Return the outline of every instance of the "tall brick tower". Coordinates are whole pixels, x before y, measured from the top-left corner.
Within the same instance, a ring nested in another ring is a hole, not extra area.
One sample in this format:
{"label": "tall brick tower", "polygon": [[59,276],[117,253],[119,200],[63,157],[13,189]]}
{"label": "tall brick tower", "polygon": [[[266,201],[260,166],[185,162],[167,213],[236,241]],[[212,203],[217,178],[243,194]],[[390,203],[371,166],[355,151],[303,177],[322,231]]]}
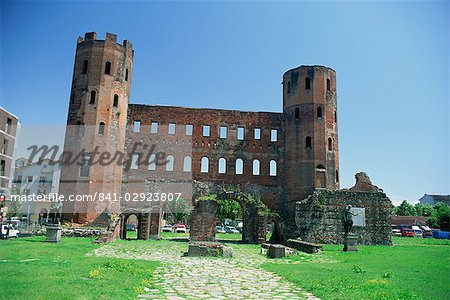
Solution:
{"label": "tall brick tower", "polygon": [[[95,158],[95,153],[109,153],[114,156],[117,151],[124,152],[127,112],[129,100],[134,53],[131,43],[126,40],[121,45],[116,42],[117,35],[106,33],[106,40],[97,40],[95,32],[85,34],[85,38],[78,37],[71,92],[64,148],[65,153],[72,153],[73,158],[79,156],[77,164],[64,165],[61,172],[60,193],[66,196],[73,195],[93,195],[100,193],[113,193],[120,195],[121,189],[123,166],[116,162],[104,165],[97,163],[93,164],[93,158],[98,160],[99,154]],[[66,218],[82,223],[93,221],[103,212],[114,213],[118,212],[119,203],[110,201],[100,201],[97,197],[97,201],[81,202],[64,202],[63,211]]]}
{"label": "tall brick tower", "polygon": [[302,199],[316,189],[334,190],[339,188],[339,167],[337,113],[336,72],[330,68],[319,66],[302,66],[288,71],[283,75],[283,110],[285,117],[285,195],[287,203],[285,208],[289,211],[293,211],[293,203]]}

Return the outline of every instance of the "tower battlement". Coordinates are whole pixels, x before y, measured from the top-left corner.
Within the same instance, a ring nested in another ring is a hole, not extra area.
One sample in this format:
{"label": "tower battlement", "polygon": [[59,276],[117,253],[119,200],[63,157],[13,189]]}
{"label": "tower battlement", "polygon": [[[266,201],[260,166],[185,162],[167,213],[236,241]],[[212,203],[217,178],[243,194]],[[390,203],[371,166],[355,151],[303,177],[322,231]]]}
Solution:
{"label": "tower battlement", "polygon": [[127,40],[123,40],[123,44],[117,43],[117,35],[115,34],[109,33],[107,32],[104,40],[97,39],[97,33],[95,32],[87,32],[89,33],[85,33],[84,39],[83,37],[78,37],[77,42],[77,44],[79,44],[90,41],[104,42],[107,44],[115,45],[116,44],[131,50],[133,49],[133,47],[132,43]]}

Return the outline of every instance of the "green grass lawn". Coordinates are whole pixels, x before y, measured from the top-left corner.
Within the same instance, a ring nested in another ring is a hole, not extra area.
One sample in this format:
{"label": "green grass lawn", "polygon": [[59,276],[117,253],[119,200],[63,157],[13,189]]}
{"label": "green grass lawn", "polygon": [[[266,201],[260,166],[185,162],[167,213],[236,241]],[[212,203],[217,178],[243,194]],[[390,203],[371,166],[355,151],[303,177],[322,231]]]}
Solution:
{"label": "green grass lawn", "polygon": [[264,269],[275,272],[322,299],[450,299],[450,244],[448,240],[443,240],[411,238],[394,238],[394,246],[358,246],[359,252],[348,253],[342,252],[342,246],[326,245],[322,254],[296,256],[284,259],[289,259],[303,261],[299,264],[285,264],[267,263],[263,265]]}
{"label": "green grass lawn", "polygon": [[0,287],[0,299],[135,299],[139,293],[143,292],[144,287],[150,286],[153,272],[159,262],[86,256],[99,246],[93,244],[90,238],[63,238],[61,244],[44,243],[45,236],[11,240],[0,240],[0,270],[1,274]]}

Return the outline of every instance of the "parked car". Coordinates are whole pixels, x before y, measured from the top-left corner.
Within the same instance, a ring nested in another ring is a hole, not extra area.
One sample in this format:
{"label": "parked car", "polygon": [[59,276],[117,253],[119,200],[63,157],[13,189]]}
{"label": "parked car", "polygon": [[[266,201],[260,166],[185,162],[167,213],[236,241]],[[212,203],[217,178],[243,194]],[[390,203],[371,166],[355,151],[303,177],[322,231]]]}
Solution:
{"label": "parked car", "polygon": [[415,235],[415,234],[414,230],[413,230],[409,228],[402,228],[401,236],[404,237],[414,237]]}
{"label": "parked car", "polygon": [[431,238],[433,237],[433,233],[431,229],[427,226],[421,226],[421,228],[423,231],[422,237],[425,238]]}
{"label": "parked car", "polygon": [[126,229],[128,231],[136,231],[137,227],[136,224],[127,224]]}
{"label": "parked car", "polygon": [[223,233],[223,234],[227,232],[225,230],[224,227],[220,226],[216,226],[216,233]]}
{"label": "parked car", "polygon": [[163,231],[161,232],[173,232],[172,225],[166,224],[168,225],[163,226],[161,230]]}
{"label": "parked car", "polygon": [[226,233],[235,234],[239,234],[239,232],[238,229],[237,231],[235,227],[231,226],[226,226],[225,229]]}
{"label": "parked car", "polygon": [[414,226],[411,226],[411,228],[414,232],[416,237],[423,237],[423,233],[422,228],[421,230],[419,226],[412,225]]}
{"label": "parked car", "polygon": [[397,236],[402,236],[402,233],[400,229],[392,229],[392,235]]}
{"label": "parked car", "polygon": [[172,227],[174,232],[179,233],[185,233],[187,232],[187,228],[186,225],[182,224],[177,224]]}
{"label": "parked car", "polygon": [[[3,224],[1,225],[0,238],[4,239],[11,238],[17,238],[19,233],[19,229],[18,231],[13,225],[9,224]],[[9,227],[9,231],[8,233],[8,229]]]}

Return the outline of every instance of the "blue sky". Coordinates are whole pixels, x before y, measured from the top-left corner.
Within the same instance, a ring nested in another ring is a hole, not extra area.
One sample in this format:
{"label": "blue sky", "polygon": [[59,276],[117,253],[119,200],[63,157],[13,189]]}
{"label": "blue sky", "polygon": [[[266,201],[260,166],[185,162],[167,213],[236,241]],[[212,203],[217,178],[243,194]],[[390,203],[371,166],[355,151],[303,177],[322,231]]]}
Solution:
{"label": "blue sky", "polygon": [[315,64],[330,66],[337,71],[341,184],[344,188],[353,186],[355,173],[363,170],[396,202],[405,199],[414,202],[425,193],[450,193],[449,168],[449,1],[385,2],[107,2],[61,2],[1,1],[1,74],[0,105],[19,116],[23,125],[50,124],[64,125],[68,106],[76,38],[94,30],[101,39],[106,32],[116,33],[120,41],[127,39],[134,43],[135,55],[131,102],[260,111],[282,111],[281,81],[283,73],[292,67]]}

